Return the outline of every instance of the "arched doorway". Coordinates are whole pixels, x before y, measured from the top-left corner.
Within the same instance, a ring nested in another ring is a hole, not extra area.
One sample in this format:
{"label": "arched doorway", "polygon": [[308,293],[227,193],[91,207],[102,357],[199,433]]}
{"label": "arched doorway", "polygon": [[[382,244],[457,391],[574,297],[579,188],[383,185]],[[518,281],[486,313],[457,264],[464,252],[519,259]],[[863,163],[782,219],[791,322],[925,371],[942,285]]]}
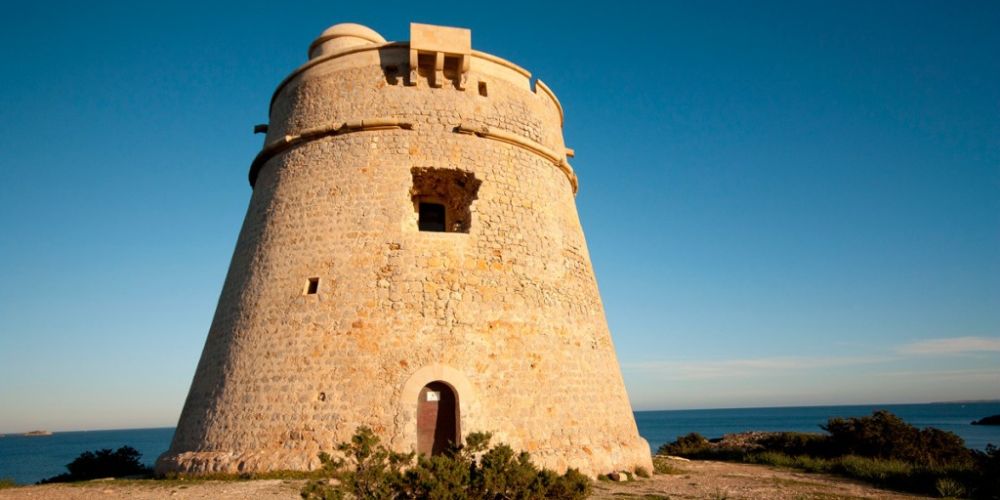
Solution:
{"label": "arched doorway", "polygon": [[435,381],[424,386],[418,395],[417,408],[417,450],[419,454],[434,455],[444,452],[453,443],[458,443],[460,438],[458,396],[450,385],[440,381]]}

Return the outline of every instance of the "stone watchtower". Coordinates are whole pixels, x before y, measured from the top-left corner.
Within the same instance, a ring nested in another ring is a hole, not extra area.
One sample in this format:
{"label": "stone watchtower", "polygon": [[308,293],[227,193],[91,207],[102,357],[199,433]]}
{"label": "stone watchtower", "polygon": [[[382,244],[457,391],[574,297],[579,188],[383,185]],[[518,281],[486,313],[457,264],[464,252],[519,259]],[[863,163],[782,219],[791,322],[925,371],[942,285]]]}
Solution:
{"label": "stone watchtower", "polygon": [[273,95],[265,145],[251,165],[249,179],[253,192],[208,337],[170,448],[157,462],[157,471],[198,473],[317,468],[317,454],[349,439],[360,425],[369,426],[396,450],[434,453],[471,431],[493,431],[495,440],[530,453],[537,464],[558,470],[573,466],[590,475],[651,466],[649,445],[639,436],[614,351],[574,199],[577,183],[562,136],[563,110],[551,90],[516,64],[472,49],[470,30],[411,23],[410,42],[387,42],[374,30],[355,24],[338,24],[325,31],[309,48],[310,60],[282,81]]}

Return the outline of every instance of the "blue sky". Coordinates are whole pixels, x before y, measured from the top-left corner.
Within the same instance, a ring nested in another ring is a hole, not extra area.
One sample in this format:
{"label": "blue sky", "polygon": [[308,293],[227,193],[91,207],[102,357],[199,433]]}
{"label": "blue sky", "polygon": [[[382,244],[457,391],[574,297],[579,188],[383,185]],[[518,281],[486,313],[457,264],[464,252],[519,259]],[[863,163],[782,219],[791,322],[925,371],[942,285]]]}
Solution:
{"label": "blue sky", "polygon": [[619,2],[602,10],[539,2],[508,5],[432,2],[244,2],[11,4],[0,19],[3,97],[0,117],[0,433],[39,428],[62,430],[174,425],[194,372],[250,194],[245,174],[263,139],[251,133],[253,124],[267,122],[267,104],[276,83],[305,60],[309,42],[330,24],[350,21],[369,25],[391,40],[407,39],[409,21],[471,27],[474,47],[522,64],[554,89],[566,110],[565,136],[582,183],[577,201],[628,389],[636,409],[651,409],[925,401],[1000,398],[1000,32],[1000,5],[995,2]]}

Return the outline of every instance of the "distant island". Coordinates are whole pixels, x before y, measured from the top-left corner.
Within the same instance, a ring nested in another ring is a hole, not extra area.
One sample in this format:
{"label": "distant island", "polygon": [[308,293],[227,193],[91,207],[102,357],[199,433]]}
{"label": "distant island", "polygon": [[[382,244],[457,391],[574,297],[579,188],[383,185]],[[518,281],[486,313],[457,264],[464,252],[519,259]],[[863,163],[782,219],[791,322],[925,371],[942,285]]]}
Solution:
{"label": "distant island", "polygon": [[973,421],[970,423],[973,425],[990,425],[995,426],[1000,425],[1000,415],[994,415],[986,417],[979,420]]}
{"label": "distant island", "polygon": [[50,431],[42,430],[35,430],[24,433],[23,436],[33,437],[44,436],[50,436],[54,434]]}
{"label": "distant island", "polygon": [[[971,404],[994,403],[1000,403],[1000,399],[978,399],[976,400],[964,400],[942,401],[923,403],[924,404]],[[908,404],[907,402],[902,404]]]}

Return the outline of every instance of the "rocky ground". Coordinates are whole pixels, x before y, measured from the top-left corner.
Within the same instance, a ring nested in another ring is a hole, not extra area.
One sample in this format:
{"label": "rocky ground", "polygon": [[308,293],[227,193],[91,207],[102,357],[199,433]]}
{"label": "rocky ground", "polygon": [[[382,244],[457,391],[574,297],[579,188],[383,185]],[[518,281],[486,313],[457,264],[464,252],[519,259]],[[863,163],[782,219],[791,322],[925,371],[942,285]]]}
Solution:
{"label": "rocky ground", "polygon": [[[863,484],[832,476],[805,473],[757,465],[702,461],[671,460],[672,474],[656,474],[651,478],[619,483],[602,481],[595,484],[594,499],[721,499],[802,500],[855,499],[880,499],[895,500],[925,498],[881,490]],[[209,481],[145,480],[141,481],[95,481],[86,483],[21,487],[0,490],[0,500],[17,499],[139,499],[298,499],[303,480]]]}

